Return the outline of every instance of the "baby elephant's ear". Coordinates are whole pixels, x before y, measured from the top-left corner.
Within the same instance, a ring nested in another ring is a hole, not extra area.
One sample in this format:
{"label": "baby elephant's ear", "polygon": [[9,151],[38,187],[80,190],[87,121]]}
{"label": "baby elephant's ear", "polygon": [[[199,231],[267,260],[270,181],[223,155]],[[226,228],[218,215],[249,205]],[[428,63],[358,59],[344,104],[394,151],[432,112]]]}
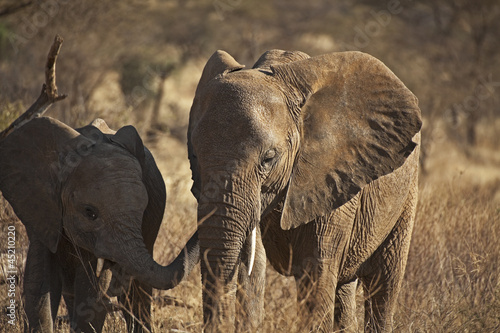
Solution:
{"label": "baby elephant's ear", "polygon": [[36,237],[53,252],[56,252],[62,229],[62,210],[60,192],[61,184],[64,180],[64,172],[68,173],[77,166],[82,156],[86,155],[93,143],[68,126],[54,119],[43,117],[34,119],[12,133],[0,142],[0,189],[3,195],[12,206],[16,214],[25,226],[29,237]]}
{"label": "baby elephant's ear", "polygon": [[77,128],[76,131],[93,141],[97,144],[102,143],[110,143],[109,138],[117,132],[111,130],[103,120],[98,118],[88,125],[80,128]]}
{"label": "baby elephant's ear", "polygon": [[103,133],[113,135],[117,132],[111,129],[110,129],[106,122],[102,119],[101,118],[97,118],[91,122],[88,126],[90,126],[94,127],[98,129]]}
{"label": "baby elephant's ear", "polygon": [[288,94],[289,103],[294,109],[295,118],[301,131],[300,148],[288,187],[288,191],[283,210],[281,224],[283,229],[294,228],[328,214],[354,197],[364,186],[402,166],[417,144],[411,140],[420,130],[422,124],[417,99],[393,73],[380,61],[366,54],[358,52],[345,52],[325,55],[272,67],[275,76]]}
{"label": "baby elephant's ear", "polygon": [[142,140],[139,135],[137,131],[134,127],[129,125],[130,126],[125,126],[119,129],[116,134],[110,137],[110,141],[114,144],[123,148],[130,152],[132,155],[136,157],[142,167],[144,168],[145,162],[145,157],[144,146]]}

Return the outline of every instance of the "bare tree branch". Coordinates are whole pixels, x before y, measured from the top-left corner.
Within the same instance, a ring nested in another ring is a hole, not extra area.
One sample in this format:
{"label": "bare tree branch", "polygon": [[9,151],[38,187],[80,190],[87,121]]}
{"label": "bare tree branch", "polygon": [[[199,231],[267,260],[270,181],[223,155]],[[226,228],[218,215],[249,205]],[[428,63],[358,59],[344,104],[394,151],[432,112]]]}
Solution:
{"label": "bare tree branch", "polygon": [[59,95],[57,90],[55,68],[57,59],[63,40],[59,35],[56,35],[48,54],[45,72],[45,83],[43,84],[41,93],[37,100],[32,104],[28,110],[19,117],[10,125],[6,129],[0,133],[0,140],[4,138],[16,129],[20,127],[33,118],[42,116],[49,107],[54,103],[67,97],[67,95]]}
{"label": "bare tree branch", "polygon": [[2,16],[6,16],[17,12],[28,6],[32,5],[35,2],[33,1],[27,1],[29,2],[13,5],[7,6],[4,8],[0,9],[0,17]]}
{"label": "bare tree branch", "polygon": [[56,62],[63,40],[59,35],[56,35],[48,55],[45,74],[46,81],[45,82],[47,86],[47,93],[52,103],[56,102],[65,98],[66,95],[59,96],[57,91],[55,71],[56,69]]}

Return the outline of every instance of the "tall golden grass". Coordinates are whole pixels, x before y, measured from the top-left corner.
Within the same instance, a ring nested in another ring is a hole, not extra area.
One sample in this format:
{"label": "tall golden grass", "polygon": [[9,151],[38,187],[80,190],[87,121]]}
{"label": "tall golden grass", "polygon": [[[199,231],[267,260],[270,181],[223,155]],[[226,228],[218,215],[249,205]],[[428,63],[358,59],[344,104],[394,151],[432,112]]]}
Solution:
{"label": "tall golden grass", "polygon": [[493,199],[500,189],[500,181],[495,181],[483,186],[471,184],[458,176],[450,182],[438,184],[422,184],[420,199],[404,285],[399,300],[399,306],[396,314],[397,330],[416,332],[498,332],[500,328],[500,204]]}

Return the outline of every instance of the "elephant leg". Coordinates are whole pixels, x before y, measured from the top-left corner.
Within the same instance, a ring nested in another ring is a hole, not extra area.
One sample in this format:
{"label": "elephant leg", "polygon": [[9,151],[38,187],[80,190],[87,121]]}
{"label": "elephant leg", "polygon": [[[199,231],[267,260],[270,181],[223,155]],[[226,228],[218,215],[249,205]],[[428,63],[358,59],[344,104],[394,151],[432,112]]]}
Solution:
{"label": "elephant leg", "polygon": [[57,316],[58,311],[61,300],[62,292],[62,280],[60,274],[60,267],[51,259],[52,267],[50,278],[50,298],[51,302],[50,305],[51,307],[52,323],[55,323]]}
{"label": "elephant leg", "polygon": [[410,193],[407,203],[394,228],[381,246],[370,259],[368,265],[373,272],[361,278],[364,286],[366,298],[365,305],[365,330],[375,332],[389,332],[393,330],[393,316],[396,306],[397,297],[399,293],[404,275],[406,266],[414,220],[416,204],[416,197]]}
{"label": "elephant leg", "polygon": [[357,278],[354,280],[349,282],[341,285],[337,288],[336,298],[337,302],[336,301],[335,321],[337,328],[343,332],[358,332],[358,326],[356,308],[356,293],[358,282]]}
{"label": "elephant leg", "polygon": [[389,277],[385,276],[383,278],[380,274],[369,277],[363,277],[363,282],[364,292],[366,296],[365,303],[365,331],[370,332],[388,332],[392,331],[392,317],[395,306],[396,296],[399,290],[399,284],[402,279],[394,276]]}
{"label": "elephant leg", "polygon": [[266,255],[259,228],[257,228],[256,235],[255,252],[255,256],[251,274],[248,274],[249,269],[248,265],[251,257],[250,250],[250,236],[247,240],[247,244],[245,244],[243,253],[238,275],[238,281],[237,298],[238,302],[237,309],[236,332],[256,332],[263,322],[264,316],[264,298],[266,274]]}
{"label": "elephant leg", "polygon": [[70,325],[71,327],[72,325],[72,323],[75,322],[75,318],[73,317],[75,312],[74,309],[75,302],[74,301],[74,296],[72,291],[70,292],[63,291],[63,296],[66,307],[68,314]]}
{"label": "elephant leg", "polygon": [[101,332],[105,321],[108,310],[106,307],[106,299],[103,300],[100,292],[99,291],[97,280],[94,274],[96,263],[96,259],[93,259],[92,262],[87,261],[86,265],[77,267],[75,272],[74,289],[74,299],[73,312],[71,325],[73,330],[84,332]]}
{"label": "elephant leg", "polygon": [[30,241],[26,264],[24,279],[24,307],[28,320],[29,327],[25,327],[25,331],[34,332],[53,332],[53,324],[56,318],[61,296],[62,284],[60,276],[60,268],[52,253],[40,242],[36,239]]}
{"label": "elephant leg", "polygon": [[299,317],[305,319],[304,325],[304,329],[315,332],[332,332],[334,327],[334,307],[336,284],[336,275],[332,269],[333,265],[328,260],[322,259],[313,259],[305,267],[314,268],[305,270],[303,275],[295,276],[297,288],[297,295],[299,307]]}
{"label": "elephant leg", "polygon": [[123,313],[129,332],[151,332],[151,310],[152,288],[143,284],[136,280],[132,280],[128,289],[128,292],[120,296],[119,299],[124,308]]}

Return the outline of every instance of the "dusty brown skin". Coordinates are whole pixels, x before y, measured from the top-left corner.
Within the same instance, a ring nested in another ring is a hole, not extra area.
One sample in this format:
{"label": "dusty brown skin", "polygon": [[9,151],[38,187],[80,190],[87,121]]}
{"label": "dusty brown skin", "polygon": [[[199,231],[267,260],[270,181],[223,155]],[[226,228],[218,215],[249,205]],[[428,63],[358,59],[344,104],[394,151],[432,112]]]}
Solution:
{"label": "dusty brown skin", "polygon": [[[131,126],[124,127],[115,133],[101,119],[77,131],[52,118],[35,118],[0,142],[0,189],[26,228],[30,242],[24,278],[24,305],[30,325],[25,330],[52,332],[62,294],[67,306],[73,330],[87,332],[101,331],[109,305],[106,297],[102,297],[103,291],[110,296],[117,296],[127,310],[123,312],[130,330],[136,333],[150,328],[150,296],[153,288],[172,288],[192,269],[189,263],[196,264],[199,251],[195,234],[173,263],[166,267],[158,265],[152,258],[153,248],[164,213],[166,193],[162,177],[151,154],[144,146],[136,130]],[[97,257],[107,259],[104,270],[97,279],[96,272]],[[130,314],[139,319],[140,325]]]}
{"label": "dusty brown skin", "polygon": [[[421,122],[417,99],[391,71],[377,59],[359,52],[336,53],[310,58],[305,53],[273,50],[262,55],[253,68],[246,70],[225,51],[217,51],[207,62],[198,86],[190,115],[188,149],[194,183],[192,190],[199,202],[198,219],[210,216],[198,228],[202,266],[204,320],[208,331],[232,331],[238,324],[237,331],[257,329],[263,317],[263,299],[266,258],[281,274],[294,276],[297,283],[300,316],[306,318],[310,329],[331,332],[334,326],[347,330],[357,330],[354,297],[357,283],[361,283],[370,294],[366,306],[365,327],[369,330],[390,331],[396,298],[405,269],[417,199],[418,147]],[[250,233],[257,226],[256,258],[252,273],[247,275],[250,252]],[[334,303],[336,296],[341,307],[334,319]]]}

